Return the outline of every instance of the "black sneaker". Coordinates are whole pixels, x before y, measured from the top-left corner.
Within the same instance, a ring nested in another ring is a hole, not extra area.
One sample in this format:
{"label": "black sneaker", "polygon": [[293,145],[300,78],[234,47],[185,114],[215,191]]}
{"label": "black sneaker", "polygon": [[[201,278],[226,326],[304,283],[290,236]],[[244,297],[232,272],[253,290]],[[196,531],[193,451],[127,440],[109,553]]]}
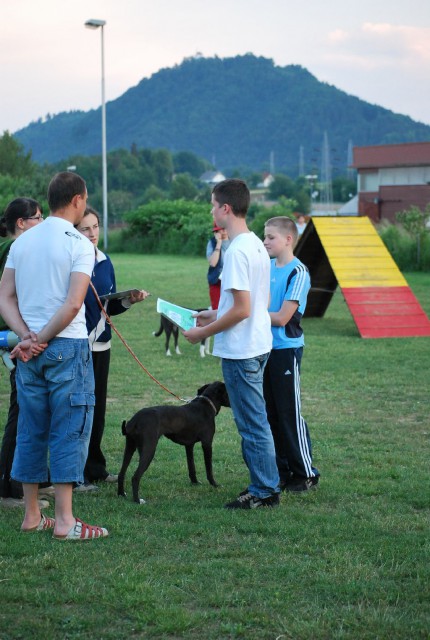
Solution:
{"label": "black sneaker", "polygon": [[308,478],[298,479],[296,478],[289,482],[283,483],[282,489],[288,492],[297,493],[308,491],[312,489],[316,488],[319,481],[319,476],[314,476]]}
{"label": "black sneaker", "polygon": [[279,506],[279,494],[274,494],[266,498],[259,498],[255,496],[248,492],[244,492],[239,495],[237,499],[231,502],[224,505],[224,508],[229,509],[251,509],[263,507],[274,507]]}

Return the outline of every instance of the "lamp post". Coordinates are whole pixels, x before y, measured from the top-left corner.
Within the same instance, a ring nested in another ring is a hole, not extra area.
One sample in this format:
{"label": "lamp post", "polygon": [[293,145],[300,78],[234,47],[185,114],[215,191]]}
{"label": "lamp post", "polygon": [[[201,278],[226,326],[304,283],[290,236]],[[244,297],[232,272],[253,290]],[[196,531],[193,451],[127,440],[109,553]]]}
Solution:
{"label": "lamp post", "polygon": [[92,29],[96,29],[101,28],[101,82],[102,104],[102,183],[103,205],[103,230],[104,250],[106,251],[108,247],[108,218],[107,195],[107,172],[106,137],[106,116],[105,93],[104,53],[104,27],[107,21],[96,19],[90,19],[85,22],[85,27]]}

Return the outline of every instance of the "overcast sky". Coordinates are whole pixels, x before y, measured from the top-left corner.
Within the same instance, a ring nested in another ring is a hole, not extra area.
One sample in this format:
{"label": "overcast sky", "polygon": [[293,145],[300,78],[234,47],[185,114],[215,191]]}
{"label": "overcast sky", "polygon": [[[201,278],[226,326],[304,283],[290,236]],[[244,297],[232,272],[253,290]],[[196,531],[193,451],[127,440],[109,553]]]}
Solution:
{"label": "overcast sky", "polygon": [[[106,19],[105,41],[106,101],[113,100],[140,81],[161,69],[181,63],[184,58],[196,55],[228,57],[246,53],[272,58],[277,65],[300,64],[321,80],[367,101],[430,124],[430,0],[304,0],[126,0],[0,0],[0,134],[6,130],[14,132],[40,117],[74,109],[86,110],[99,107],[101,99],[101,45],[100,30],[94,31],[84,28],[84,22],[91,18]],[[222,96],[214,94],[214,107]]]}

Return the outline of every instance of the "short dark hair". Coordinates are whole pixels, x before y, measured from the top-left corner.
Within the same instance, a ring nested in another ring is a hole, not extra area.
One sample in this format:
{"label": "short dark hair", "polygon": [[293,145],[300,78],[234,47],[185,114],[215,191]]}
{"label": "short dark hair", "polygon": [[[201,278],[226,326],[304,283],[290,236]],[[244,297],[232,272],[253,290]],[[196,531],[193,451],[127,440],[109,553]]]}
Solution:
{"label": "short dark hair", "polygon": [[221,205],[228,204],[236,216],[242,217],[246,217],[250,203],[250,193],[246,184],[243,180],[235,179],[226,179],[214,186],[212,192],[216,201]]}
{"label": "short dark hair", "polygon": [[83,196],[86,191],[86,184],[83,178],[74,172],[66,172],[57,173],[52,179],[48,187],[47,197],[50,210],[54,212],[69,205],[74,197],[77,195]]}
{"label": "short dark hair", "polygon": [[13,200],[8,204],[0,221],[0,236],[5,237],[8,232],[11,236],[15,234],[17,220],[21,218],[26,219],[30,218],[36,215],[38,210],[43,213],[41,205],[35,200],[31,198],[21,197]]}

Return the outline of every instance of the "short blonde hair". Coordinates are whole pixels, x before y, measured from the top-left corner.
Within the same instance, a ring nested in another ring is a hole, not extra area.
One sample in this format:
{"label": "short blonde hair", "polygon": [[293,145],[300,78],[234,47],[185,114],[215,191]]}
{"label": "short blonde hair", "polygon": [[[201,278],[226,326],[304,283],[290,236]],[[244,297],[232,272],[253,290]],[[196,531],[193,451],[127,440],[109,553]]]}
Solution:
{"label": "short blonde hair", "polygon": [[297,226],[294,220],[286,216],[278,216],[270,219],[265,222],[265,228],[269,226],[275,227],[281,234],[286,235],[288,234],[292,236],[293,240],[293,246],[295,246],[298,240],[298,233]]}

